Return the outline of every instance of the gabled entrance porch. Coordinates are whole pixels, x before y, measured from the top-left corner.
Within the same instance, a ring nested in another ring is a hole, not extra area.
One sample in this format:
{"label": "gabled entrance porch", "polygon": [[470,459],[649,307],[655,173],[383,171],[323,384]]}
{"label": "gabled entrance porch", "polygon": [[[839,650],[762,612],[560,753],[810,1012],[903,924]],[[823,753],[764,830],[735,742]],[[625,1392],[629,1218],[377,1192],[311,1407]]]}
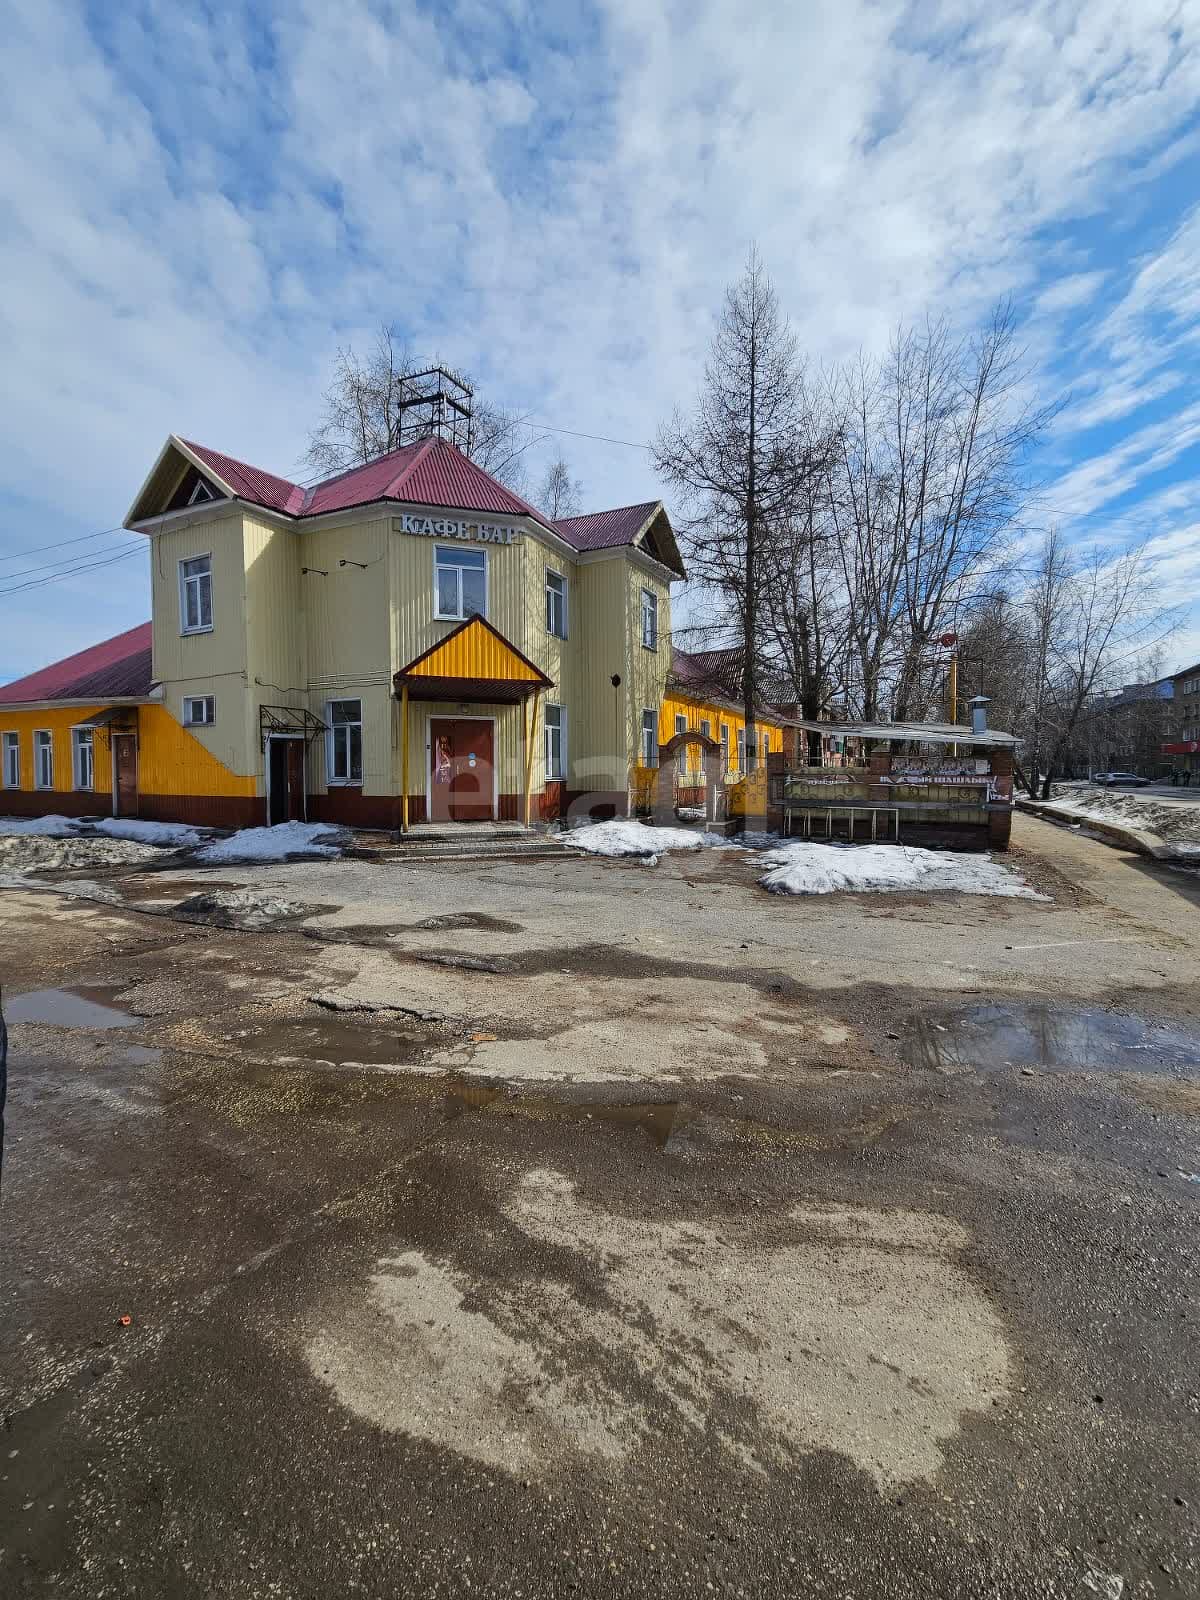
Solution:
{"label": "gabled entrance porch", "polygon": [[522,779],[520,817],[527,827],[530,821],[534,750],[538,702],[543,691],[554,687],[553,681],[482,617],[475,614],[393,676],[394,691],[401,704],[401,832],[410,831],[410,795],[414,787],[410,751],[413,717],[425,719],[425,773],[416,788],[425,790],[424,818],[433,824],[495,822],[500,819],[497,725],[507,708],[520,706]]}

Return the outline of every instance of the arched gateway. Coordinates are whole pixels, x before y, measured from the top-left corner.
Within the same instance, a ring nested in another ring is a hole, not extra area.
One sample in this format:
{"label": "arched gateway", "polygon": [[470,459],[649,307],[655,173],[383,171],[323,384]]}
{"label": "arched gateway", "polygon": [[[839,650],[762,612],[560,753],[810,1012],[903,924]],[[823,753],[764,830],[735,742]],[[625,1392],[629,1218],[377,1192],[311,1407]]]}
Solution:
{"label": "arched gateway", "polygon": [[678,759],[680,752],[691,746],[699,746],[704,774],[704,815],[707,822],[716,821],[716,809],[724,777],[724,750],[719,742],[697,731],[687,730],[676,734],[659,747],[659,764],[655,783],[653,812],[656,823],[671,824],[676,820],[675,784],[679,770]]}

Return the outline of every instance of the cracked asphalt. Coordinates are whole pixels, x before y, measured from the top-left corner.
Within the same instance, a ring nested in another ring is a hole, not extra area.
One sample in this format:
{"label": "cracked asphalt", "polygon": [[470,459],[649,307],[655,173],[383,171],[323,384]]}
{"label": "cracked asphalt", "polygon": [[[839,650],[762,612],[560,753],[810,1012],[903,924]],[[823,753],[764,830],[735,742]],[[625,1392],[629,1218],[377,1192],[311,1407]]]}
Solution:
{"label": "cracked asphalt", "polygon": [[1200,1358],[1196,1282],[1200,1170],[1200,881],[1024,817],[1012,861],[1049,902],[887,894],[786,900],[759,891],[747,859],[729,851],[663,857],[657,867],[570,859],[396,868],[349,860],[209,872],[79,867],[0,892],[0,963],[10,1024],[10,1100],[0,1219],[0,1589],[7,1596],[781,1595],[863,1599],[1190,1596],[1200,1593]]}

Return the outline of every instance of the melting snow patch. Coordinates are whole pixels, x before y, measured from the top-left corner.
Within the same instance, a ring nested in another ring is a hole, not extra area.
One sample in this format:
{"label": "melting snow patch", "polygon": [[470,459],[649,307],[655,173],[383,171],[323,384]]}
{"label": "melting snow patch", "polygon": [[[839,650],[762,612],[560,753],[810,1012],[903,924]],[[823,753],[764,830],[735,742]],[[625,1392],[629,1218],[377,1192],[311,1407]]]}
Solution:
{"label": "melting snow patch", "polygon": [[689,829],[653,826],[629,819],[616,819],[606,822],[590,824],[575,828],[561,836],[562,844],[593,854],[606,857],[636,856],[649,857],[673,849],[697,850],[707,846],[727,843],[722,836],[696,832]]}
{"label": "melting snow patch", "polygon": [[52,815],[28,819],[12,817],[0,818],[0,833],[15,835],[30,835],[52,837],[68,837],[76,833],[78,825],[70,819],[57,815]]}
{"label": "melting snow patch", "polygon": [[340,855],[342,830],[330,824],[289,822],[271,827],[259,827],[242,830],[225,839],[203,846],[197,853],[197,858],[209,864],[228,862],[279,862],[296,855],[331,857]]}
{"label": "melting snow patch", "polygon": [[89,826],[87,831],[110,838],[128,840],[151,845],[190,849],[201,842],[202,832],[184,825],[144,821],[134,819],[114,818],[106,819]]}
{"label": "melting snow patch", "polygon": [[955,892],[1045,900],[1015,873],[987,857],[942,853],[916,847],[869,845],[847,847],[795,842],[771,850],[761,858],[766,870],[759,882],[771,892],[783,894],[827,894],[839,891],[928,892]]}

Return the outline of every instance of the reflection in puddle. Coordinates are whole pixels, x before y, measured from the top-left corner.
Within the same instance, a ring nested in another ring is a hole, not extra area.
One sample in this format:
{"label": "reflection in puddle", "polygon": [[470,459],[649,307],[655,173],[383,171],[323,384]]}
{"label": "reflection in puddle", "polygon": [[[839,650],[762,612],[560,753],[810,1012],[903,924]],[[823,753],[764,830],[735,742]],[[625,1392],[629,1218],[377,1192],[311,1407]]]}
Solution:
{"label": "reflection in puddle", "polygon": [[238,1046],[250,1056],[269,1061],[297,1061],[346,1065],[399,1066],[408,1063],[428,1042],[427,1034],[334,1015],[311,1020],[282,1021],[239,1037]]}
{"label": "reflection in puddle", "polygon": [[500,1096],[503,1092],[502,1086],[462,1082],[457,1084],[446,1092],[444,1100],[444,1114],[447,1121],[455,1120],[468,1111],[484,1109]]}
{"label": "reflection in puddle", "polygon": [[135,1025],[140,1020],[109,1003],[121,986],[113,986],[89,986],[31,991],[14,997],[5,1005],[5,1016],[9,1023],[27,1022],[86,1029],[125,1027]]}
{"label": "reflection in puddle", "polygon": [[1028,1004],[981,1006],[939,1022],[917,1018],[911,1026],[902,1053],[911,1064],[936,1070],[1028,1065],[1053,1068],[1107,1067],[1154,1072],[1164,1067],[1200,1068],[1200,1033],[1177,1026],[1160,1025],[1099,1009],[1032,1003]]}

